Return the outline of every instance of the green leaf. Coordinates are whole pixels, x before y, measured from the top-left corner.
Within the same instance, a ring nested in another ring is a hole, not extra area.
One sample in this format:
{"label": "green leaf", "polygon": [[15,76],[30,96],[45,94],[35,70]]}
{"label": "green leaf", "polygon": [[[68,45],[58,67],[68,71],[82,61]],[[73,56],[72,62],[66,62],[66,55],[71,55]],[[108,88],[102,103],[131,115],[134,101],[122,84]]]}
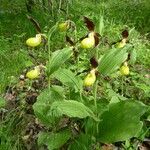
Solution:
{"label": "green leaf", "polygon": [[150,114],[147,118],[148,121],[150,121]]}
{"label": "green leaf", "polygon": [[119,102],[121,99],[121,101],[124,100],[122,101],[127,100],[127,98],[122,96],[123,95],[121,95],[117,93],[112,89],[107,89],[106,91],[108,95],[109,100],[110,98],[110,103]]}
{"label": "green leaf", "polygon": [[130,53],[131,57],[130,55],[130,60],[128,61],[132,64],[134,64],[136,62],[137,54],[136,49],[132,49]]}
{"label": "green leaf", "polygon": [[62,63],[63,65],[65,61],[69,59],[72,54],[72,49],[70,46],[69,48],[65,48],[61,50],[56,50],[58,51],[53,52],[49,62],[48,61],[47,68],[47,73],[49,77],[52,73],[53,73],[58,70],[61,65],[62,67]]}
{"label": "green leaf", "polygon": [[47,89],[42,92],[38,97],[36,102],[33,106],[34,112],[35,114],[41,122],[48,126],[55,121],[56,117],[55,119],[55,116],[50,116],[49,113],[48,113],[51,107],[51,104],[55,101],[60,101],[64,99],[62,95],[60,95],[62,94],[58,92],[58,89],[57,91],[55,86],[54,88]]}
{"label": "green leaf", "polygon": [[109,50],[109,52],[104,55],[101,60],[98,67],[99,72],[104,75],[110,75],[108,74],[112,73],[119,68],[120,65],[127,59],[128,53],[126,52],[127,50],[127,48],[122,48],[124,49],[113,49]]}
{"label": "green leaf", "polygon": [[79,133],[81,134],[73,141],[74,142],[70,144],[68,150],[91,150],[92,148],[92,140],[91,136],[83,133]]}
{"label": "green leaf", "polygon": [[41,145],[47,145],[48,149],[49,150],[51,150],[58,149],[66,143],[71,137],[71,132],[69,130],[65,130],[60,132],[54,133],[49,133],[43,132],[39,133],[38,138],[38,144]]}
{"label": "green leaf", "polygon": [[3,107],[5,107],[6,103],[6,100],[4,98],[0,97],[0,108]]}
{"label": "green leaf", "polygon": [[110,99],[110,104],[113,103],[118,103],[120,101],[118,97],[116,96],[112,96],[111,101]]}
{"label": "green leaf", "polygon": [[122,102],[114,103],[109,105],[109,110],[103,113],[101,117],[102,120],[99,125],[99,132],[98,139],[102,142],[107,143],[111,143],[120,141],[124,141],[136,136],[141,130],[143,125],[144,124],[140,121],[140,117],[146,112],[147,108],[144,104],[139,102],[133,101],[120,101]]}
{"label": "green leaf", "polygon": [[82,103],[77,101],[71,100],[65,100],[63,101],[57,101],[52,104],[51,108],[51,112],[59,115],[66,115],[70,117],[72,117],[85,118],[89,116],[93,118],[94,119],[96,119],[96,117],[95,117],[93,112],[86,106]]}
{"label": "green leaf", "polygon": [[54,74],[54,77],[60,81],[65,85],[70,87],[75,88],[75,90],[79,92],[80,91],[82,90],[82,81],[79,77],[75,76],[75,74],[69,70],[67,69],[61,69],[57,70]]}

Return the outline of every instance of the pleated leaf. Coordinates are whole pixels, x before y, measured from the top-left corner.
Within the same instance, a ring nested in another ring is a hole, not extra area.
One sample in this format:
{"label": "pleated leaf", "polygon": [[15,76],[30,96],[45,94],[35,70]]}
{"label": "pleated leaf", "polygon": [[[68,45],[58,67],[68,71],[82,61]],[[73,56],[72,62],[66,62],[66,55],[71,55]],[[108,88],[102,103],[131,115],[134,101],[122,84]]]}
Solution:
{"label": "pleated leaf", "polygon": [[127,59],[128,53],[126,51],[127,49],[125,48],[123,49],[113,49],[109,50],[109,52],[104,55],[101,60],[99,64],[99,65],[98,69],[100,73],[104,75],[108,75],[112,73],[119,68],[120,65]]}
{"label": "pleated leaf", "polygon": [[67,69],[61,69],[57,70],[54,74],[54,77],[60,81],[65,85],[75,89],[76,92],[78,92],[82,90],[82,81],[79,77],[75,76],[75,74],[71,71]]}
{"label": "pleated leaf", "polygon": [[132,64],[134,64],[136,61],[137,54],[136,49],[133,49],[130,53],[131,57],[130,55],[130,60],[128,61]]}
{"label": "pleated leaf", "polygon": [[49,88],[51,89],[46,89],[42,92],[41,93],[38,97],[36,103],[34,103],[33,108],[35,114],[38,119],[44,124],[48,126],[52,124],[51,123],[55,122],[55,118],[56,120],[55,116],[49,115],[48,113],[51,107],[51,104],[55,101],[59,101],[63,100],[63,95],[62,97],[61,93],[59,93],[57,89],[53,88]]}
{"label": "pleated leaf", "polygon": [[53,52],[49,62],[48,61],[47,68],[47,72],[48,76],[50,75],[59,69],[60,65],[61,67],[63,63],[64,65],[65,60],[66,61],[71,57],[72,53],[72,48],[70,47],[66,48],[65,48],[61,50],[56,50],[58,51]]}
{"label": "pleated leaf", "polygon": [[101,117],[102,120],[99,125],[99,133],[98,138],[101,142],[106,143],[111,143],[120,141],[124,141],[136,136],[141,130],[143,125],[144,124],[140,121],[140,117],[146,112],[147,108],[144,104],[136,101],[121,101],[121,102],[111,104],[110,103],[109,110],[103,113]]}
{"label": "pleated leaf", "polygon": [[71,132],[68,130],[63,130],[65,131],[61,131],[56,133],[43,132],[39,133],[38,138],[38,144],[41,145],[45,145],[49,148],[47,149],[50,150],[58,149],[66,143],[71,137]]}
{"label": "pleated leaf", "polygon": [[84,118],[88,117],[88,116],[93,118],[93,119],[97,120],[97,119],[92,111],[93,110],[91,110],[86,106],[82,103],[77,101],[71,100],[66,100],[62,101],[57,101],[52,104],[51,108],[51,112],[53,113],[62,116],[60,115],[65,115],[71,117]]}

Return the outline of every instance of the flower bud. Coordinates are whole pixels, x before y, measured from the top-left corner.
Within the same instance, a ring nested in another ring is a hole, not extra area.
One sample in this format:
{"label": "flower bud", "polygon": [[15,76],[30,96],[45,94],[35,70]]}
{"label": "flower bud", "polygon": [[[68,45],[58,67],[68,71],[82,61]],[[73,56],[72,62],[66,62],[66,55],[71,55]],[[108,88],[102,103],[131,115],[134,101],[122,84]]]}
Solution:
{"label": "flower bud", "polygon": [[59,24],[58,25],[58,29],[62,32],[67,31],[69,28],[69,22],[67,21]]}

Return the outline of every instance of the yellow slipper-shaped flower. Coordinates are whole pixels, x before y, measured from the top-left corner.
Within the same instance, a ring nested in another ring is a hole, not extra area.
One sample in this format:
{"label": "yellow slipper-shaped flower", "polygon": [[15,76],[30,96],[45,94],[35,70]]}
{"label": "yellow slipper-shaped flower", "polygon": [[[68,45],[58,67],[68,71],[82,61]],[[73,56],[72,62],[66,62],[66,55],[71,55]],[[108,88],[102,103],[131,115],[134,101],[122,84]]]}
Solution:
{"label": "yellow slipper-shaped flower", "polygon": [[88,49],[93,48],[95,44],[95,42],[94,33],[90,33],[87,38],[84,38],[81,42],[81,48]]}
{"label": "yellow slipper-shaped flower", "polygon": [[35,67],[34,69],[29,71],[26,73],[26,77],[30,79],[35,79],[39,77],[40,73],[40,68],[39,67]]}
{"label": "yellow slipper-shaped flower", "polygon": [[117,43],[116,44],[116,48],[123,48],[126,44],[126,39],[121,39],[123,40]]}
{"label": "yellow slipper-shaped flower", "polygon": [[127,63],[126,61],[122,67],[121,65],[120,71],[121,75],[125,75],[123,76],[129,75],[129,68]]}
{"label": "yellow slipper-shaped flower", "polygon": [[36,47],[40,45],[42,40],[41,34],[37,34],[36,37],[34,37],[27,39],[26,44],[31,47]]}
{"label": "yellow slipper-shaped flower", "polygon": [[95,69],[91,70],[89,74],[85,77],[83,84],[85,87],[89,87],[93,85],[96,80]]}

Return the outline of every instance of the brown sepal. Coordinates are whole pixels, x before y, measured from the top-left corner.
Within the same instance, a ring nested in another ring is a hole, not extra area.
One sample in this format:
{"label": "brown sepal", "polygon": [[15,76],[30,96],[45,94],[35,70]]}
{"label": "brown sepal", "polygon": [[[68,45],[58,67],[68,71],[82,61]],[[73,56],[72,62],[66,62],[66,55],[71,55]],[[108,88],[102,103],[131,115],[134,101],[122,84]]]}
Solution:
{"label": "brown sepal", "polygon": [[96,70],[95,73],[96,77],[100,75],[99,71]]}
{"label": "brown sepal", "polygon": [[90,63],[93,68],[97,68],[98,66],[98,62],[95,57],[93,57],[90,59]]}
{"label": "brown sepal", "polygon": [[95,48],[99,43],[99,38],[95,33],[94,37],[95,41]]}
{"label": "brown sepal", "polygon": [[122,37],[125,38],[127,38],[129,35],[128,31],[126,30],[125,29],[122,33]]}
{"label": "brown sepal", "polygon": [[126,61],[129,61],[131,58],[131,54],[129,53],[127,58]]}
{"label": "brown sepal", "polygon": [[87,27],[89,31],[94,31],[95,27],[94,23],[88,18],[84,16],[84,23],[86,24],[86,28]]}
{"label": "brown sepal", "polygon": [[99,33],[95,32],[95,34],[97,37],[101,37],[101,35]]}

